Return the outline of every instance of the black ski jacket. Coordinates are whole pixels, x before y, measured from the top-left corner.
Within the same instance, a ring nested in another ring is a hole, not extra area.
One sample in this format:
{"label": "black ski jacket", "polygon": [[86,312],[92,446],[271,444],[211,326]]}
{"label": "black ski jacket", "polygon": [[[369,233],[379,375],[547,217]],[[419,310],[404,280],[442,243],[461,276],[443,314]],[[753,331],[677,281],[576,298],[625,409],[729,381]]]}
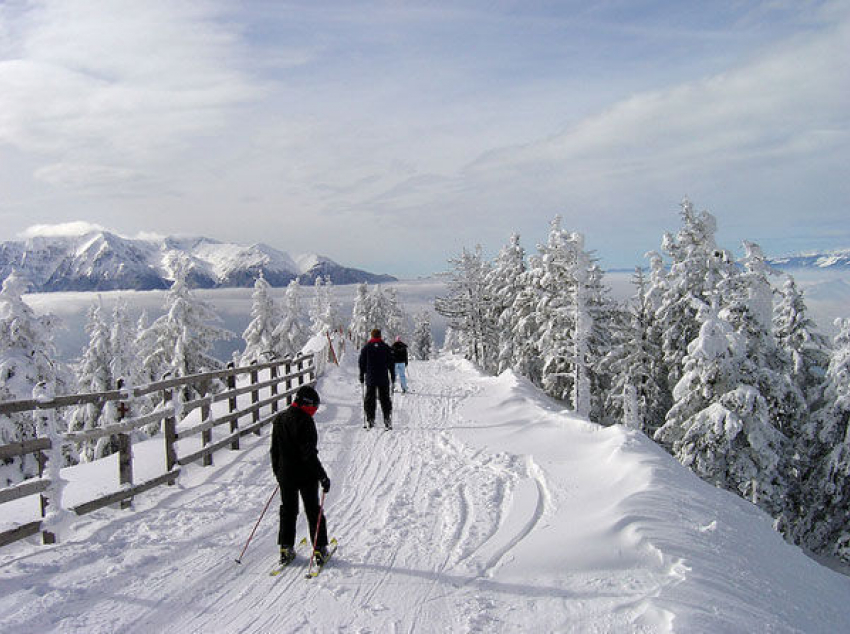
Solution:
{"label": "black ski jacket", "polygon": [[404,342],[396,341],[391,347],[393,354],[395,363],[403,363],[404,365],[408,365],[408,347]]}
{"label": "black ski jacket", "polygon": [[317,444],[318,440],[316,427],[313,418],[297,406],[293,405],[276,415],[273,421],[271,451],[271,458],[273,470],[279,482],[300,482],[319,481],[328,477],[318,457]]}
{"label": "black ski jacket", "polygon": [[381,386],[386,387],[395,381],[395,369],[392,349],[381,339],[371,339],[361,350],[359,357],[359,366],[360,382],[370,386]]}

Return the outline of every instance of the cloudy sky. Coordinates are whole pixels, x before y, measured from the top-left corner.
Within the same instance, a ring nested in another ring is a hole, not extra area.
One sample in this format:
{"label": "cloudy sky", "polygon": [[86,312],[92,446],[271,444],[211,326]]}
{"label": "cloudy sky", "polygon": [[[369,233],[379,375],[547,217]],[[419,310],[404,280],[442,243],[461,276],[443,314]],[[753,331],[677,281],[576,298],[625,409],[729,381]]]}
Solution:
{"label": "cloudy sky", "polygon": [[52,225],[91,223],[122,233],[195,234],[248,244],[261,241],[290,252],[319,252],[347,265],[409,277],[446,269],[446,258],[479,242],[490,256],[517,230],[528,250],[544,239],[550,219],[560,213],[565,227],[583,232],[605,267],[631,267],[679,225],[678,204],[686,196],[718,217],[722,245],[735,249],[743,238],[759,242],[769,254],[850,246],[850,0],[638,0],[486,1],[272,0],[175,2],[171,0],[8,0],[0,2],[0,241],[50,231]]}

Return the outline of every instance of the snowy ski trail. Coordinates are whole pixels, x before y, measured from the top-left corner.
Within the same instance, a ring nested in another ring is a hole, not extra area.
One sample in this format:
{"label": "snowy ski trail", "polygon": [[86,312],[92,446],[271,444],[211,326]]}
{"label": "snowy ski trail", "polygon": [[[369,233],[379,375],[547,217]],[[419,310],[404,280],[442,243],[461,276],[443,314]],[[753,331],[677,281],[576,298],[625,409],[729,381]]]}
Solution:
{"label": "snowy ski trail", "polygon": [[[317,416],[320,456],[333,482],[326,501],[329,535],[339,538],[339,550],[320,576],[307,580],[304,554],[277,577],[268,576],[277,558],[277,501],[273,502],[240,566],[234,561],[275,485],[269,462],[269,432],[245,437],[241,452],[218,452],[215,467],[185,469],[177,486],[162,487],[137,498],[132,512],[108,508],[74,520],[61,543],[50,547],[24,543],[0,550],[0,632],[170,633],[341,632],[640,632],[831,631],[850,616],[849,580],[819,567],[781,540],[753,507],[696,479],[640,435],[620,428],[604,428],[576,419],[512,374],[484,378],[465,361],[450,358],[410,364],[412,394],[394,394],[394,429],[362,429],[361,393],[353,357],[327,372],[318,385],[324,403]],[[299,521],[299,538],[307,533],[303,513]]]}

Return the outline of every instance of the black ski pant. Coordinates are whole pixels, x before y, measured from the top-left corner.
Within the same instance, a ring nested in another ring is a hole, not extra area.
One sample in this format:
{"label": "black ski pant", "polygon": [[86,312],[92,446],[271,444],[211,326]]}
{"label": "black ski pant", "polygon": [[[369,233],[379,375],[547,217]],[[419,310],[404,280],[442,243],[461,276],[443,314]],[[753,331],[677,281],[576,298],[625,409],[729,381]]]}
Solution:
{"label": "black ski pant", "polygon": [[280,507],[280,520],[278,542],[281,547],[291,547],[295,544],[296,528],[296,523],[299,510],[299,495],[302,501],[308,522],[310,542],[315,538],[314,550],[326,547],[328,543],[326,526],[327,519],[323,512],[319,526],[318,535],[316,539],[316,525],[319,518],[319,486],[318,481],[299,481],[291,479],[286,481],[280,481],[281,502]]}
{"label": "black ski pant", "polygon": [[367,421],[374,422],[376,411],[376,396],[380,399],[381,409],[385,420],[391,419],[392,409],[392,404],[390,392],[390,383],[384,385],[367,385],[365,391],[364,408]]}

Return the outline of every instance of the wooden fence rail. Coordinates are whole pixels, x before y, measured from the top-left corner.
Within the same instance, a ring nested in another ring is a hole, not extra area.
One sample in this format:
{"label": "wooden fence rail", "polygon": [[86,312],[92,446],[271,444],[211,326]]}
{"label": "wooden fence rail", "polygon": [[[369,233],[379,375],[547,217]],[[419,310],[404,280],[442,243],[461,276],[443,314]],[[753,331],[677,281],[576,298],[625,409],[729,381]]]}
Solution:
{"label": "wooden fence rail", "polygon": [[[119,490],[68,509],[78,514],[84,514],[112,504],[130,505],[134,496],[162,484],[173,484],[179,475],[181,467],[200,460],[204,466],[212,465],[214,452],[227,447],[234,451],[240,448],[239,438],[247,434],[260,434],[262,427],[270,423],[283,400],[288,406],[299,386],[316,383],[322,360],[317,352],[292,358],[165,380],[129,389],[0,403],[0,414],[53,410],[56,417],[63,408],[90,403],[101,406],[110,401],[132,404],[133,400],[152,394],[161,394],[161,404],[152,412],[100,428],[58,435],[61,446],[114,436],[118,450]],[[40,466],[40,476],[0,490],[0,505],[32,495],[41,495],[42,518],[51,502],[61,502],[61,495],[56,492],[50,479],[44,476],[44,466],[48,460],[58,460],[62,447],[55,447],[48,436],[0,446],[0,461],[35,454]],[[145,482],[135,483],[133,477],[132,432],[155,423],[161,424],[165,456],[165,473]],[[52,543],[55,537],[42,526],[42,521],[34,521],[0,533],[0,547],[41,532],[45,543]],[[201,449],[179,456],[177,442],[201,434]],[[181,424],[196,409],[201,409],[199,423],[181,428]],[[190,386],[204,395],[184,403],[180,397]],[[203,394],[214,381],[224,381],[227,387],[221,392]],[[229,423],[226,436],[213,441],[213,429]],[[214,404],[228,402],[227,412],[216,417]],[[250,395],[251,405],[239,409],[238,396]],[[237,386],[237,376],[248,375],[248,384]],[[251,416],[249,425],[240,426],[240,418]],[[270,414],[262,417],[263,408],[269,408]],[[266,398],[261,398],[261,390],[269,390]],[[259,379],[265,370],[269,378]],[[64,421],[58,426],[68,429]]]}

